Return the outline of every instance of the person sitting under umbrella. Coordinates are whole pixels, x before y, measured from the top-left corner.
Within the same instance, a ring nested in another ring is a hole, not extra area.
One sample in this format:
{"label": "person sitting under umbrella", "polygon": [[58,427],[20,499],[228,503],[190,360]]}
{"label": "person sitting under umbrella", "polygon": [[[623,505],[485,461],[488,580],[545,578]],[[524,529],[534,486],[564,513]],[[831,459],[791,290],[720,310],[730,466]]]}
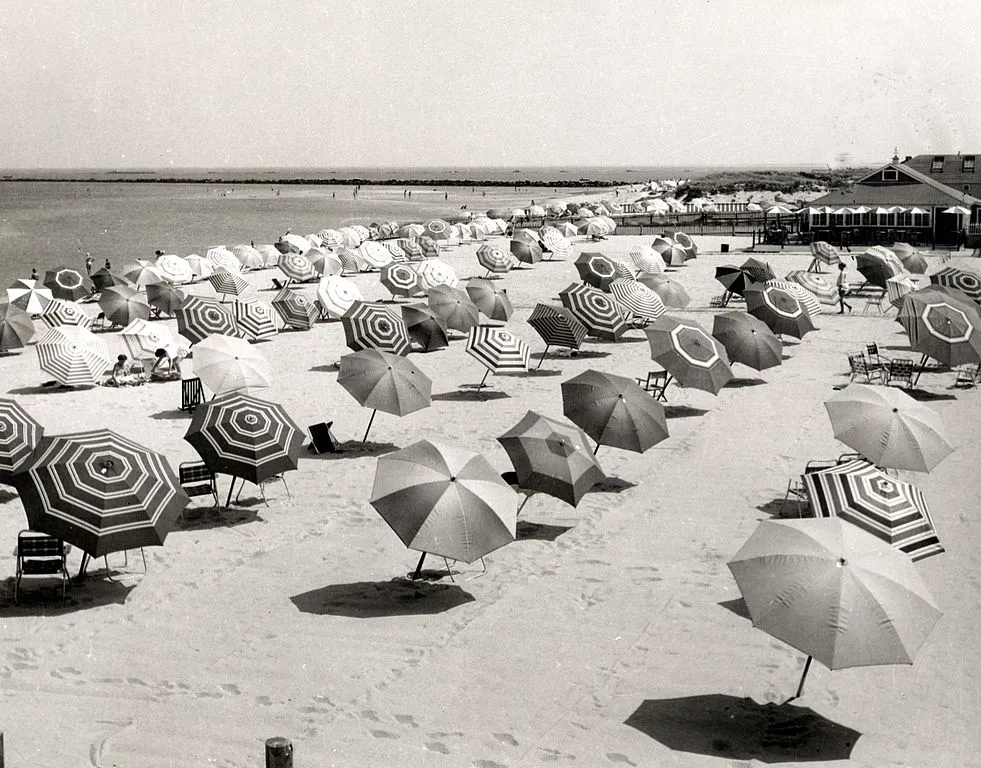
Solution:
{"label": "person sitting under umbrella", "polygon": [[142,383],[142,379],[138,376],[132,373],[128,361],[128,355],[121,354],[117,356],[117,361],[113,367],[110,377],[105,383],[106,386],[113,386],[118,387]]}
{"label": "person sitting under umbrella", "polygon": [[155,351],[155,359],[149,373],[149,379],[152,381],[165,381],[176,380],[180,378],[179,360],[170,356],[164,348],[157,348]]}

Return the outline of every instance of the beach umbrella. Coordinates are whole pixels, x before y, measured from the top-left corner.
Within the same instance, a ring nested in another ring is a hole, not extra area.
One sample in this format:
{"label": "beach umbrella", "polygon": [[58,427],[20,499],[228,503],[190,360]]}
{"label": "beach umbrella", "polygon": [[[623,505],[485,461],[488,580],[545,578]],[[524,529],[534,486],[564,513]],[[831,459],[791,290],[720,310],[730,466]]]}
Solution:
{"label": "beach umbrella", "polygon": [[424,235],[417,239],[417,241],[424,260],[433,259],[437,258],[439,255],[439,242],[428,236]]}
{"label": "beach umbrella", "polygon": [[900,315],[910,340],[911,349],[951,367],[967,364],[981,363],[981,316],[973,303],[968,305],[933,291],[916,291],[906,296]]}
{"label": "beach umbrella", "polygon": [[282,255],[277,266],[286,277],[297,282],[304,282],[318,278],[318,273],[313,264],[306,256],[298,253],[290,253]]}
{"label": "beach umbrella", "polygon": [[424,256],[422,248],[418,241],[413,239],[398,239],[397,244],[405,254],[409,262],[418,262],[423,260]]}
{"label": "beach umbrella", "polygon": [[840,256],[836,248],[829,243],[818,240],[810,243],[810,250],[813,258],[812,266],[819,271],[819,264],[831,265],[839,263]]}
{"label": "beach umbrella", "polygon": [[635,245],[630,249],[629,256],[641,274],[660,274],[664,272],[667,266],[664,261],[663,257],[651,247],[646,245]]}
{"label": "beach umbrella", "polygon": [[745,272],[751,277],[754,282],[761,283],[765,283],[769,280],[777,279],[777,276],[769,263],[759,260],[754,257],[748,257],[740,267]]}
{"label": "beach umbrella", "polygon": [[207,260],[213,269],[223,268],[230,272],[235,273],[241,272],[241,264],[235,255],[229,250],[223,246],[219,246],[208,249],[206,253]]}
{"label": "beach umbrella", "polygon": [[838,291],[836,286],[821,274],[799,270],[795,270],[787,273],[784,280],[797,283],[815,296],[821,304],[830,305],[837,305]]}
{"label": "beach umbrella", "polygon": [[889,303],[894,307],[901,308],[907,295],[917,290],[917,286],[910,275],[901,275],[894,277],[888,278],[886,282],[886,292]]}
{"label": "beach umbrella", "polygon": [[403,296],[407,297],[419,295],[424,293],[420,276],[416,270],[404,263],[395,262],[388,264],[381,268],[380,281],[394,296]]}
{"label": "beach umbrella", "polygon": [[530,205],[527,209],[527,213],[529,217],[541,218],[547,215],[544,207],[540,205]]}
{"label": "beach umbrella", "polygon": [[578,236],[578,229],[573,223],[566,221],[568,222],[562,222],[556,225],[556,229],[564,236],[571,239],[572,238]]}
{"label": "beach umbrella", "polygon": [[443,260],[435,258],[431,258],[417,266],[422,286],[427,291],[438,286],[447,286],[451,288],[457,288],[459,281],[453,268]]}
{"label": "beach umbrella", "polygon": [[434,351],[448,346],[447,329],[441,318],[427,304],[414,304],[401,306],[402,317],[408,331],[410,339],[421,347],[423,352]]}
{"label": "beach umbrella", "polygon": [[513,315],[513,308],[507,294],[507,290],[490,281],[478,278],[471,278],[466,288],[466,292],[473,303],[488,319],[505,322]]}
{"label": "beach umbrella", "polygon": [[505,251],[498,247],[488,244],[484,244],[477,248],[476,255],[477,262],[483,267],[488,270],[488,275],[491,273],[507,273],[516,264],[515,259],[510,252]]}
{"label": "beach umbrella", "polygon": [[969,319],[977,321],[976,325],[981,325],[981,309],[965,294],[961,291],[944,286],[929,285],[924,288],[920,288],[904,297],[896,319],[903,327],[910,339],[917,333],[916,320],[918,315],[929,302],[947,304],[963,312]]}
{"label": "beach umbrella", "polygon": [[578,427],[550,418],[529,410],[520,421],[497,438],[507,454],[516,472],[519,487],[526,490],[545,493],[562,500],[574,507],[593,486],[604,481],[606,477],[587,441],[585,433]]}
{"label": "beach umbrella", "polygon": [[537,236],[529,230],[518,230],[511,239],[510,244],[510,252],[518,262],[530,264],[534,264],[542,260],[543,256],[542,248]]}
{"label": "beach umbrella", "polygon": [[748,287],[757,283],[754,277],[740,266],[730,264],[727,264],[716,267],[715,274],[716,280],[725,288],[727,292],[743,296]]}
{"label": "beach umbrella", "polygon": [[679,231],[672,234],[672,239],[685,250],[687,255],[687,259],[697,258],[698,250],[697,246],[688,234]]}
{"label": "beach umbrella", "polygon": [[466,291],[444,284],[435,286],[428,291],[428,305],[440,320],[444,328],[466,333],[479,323],[479,311]]}
{"label": "beach umbrella", "polygon": [[317,273],[321,276],[340,275],[344,270],[344,264],[338,255],[332,251],[327,251],[317,248],[313,248],[304,255],[311,263]]}
{"label": "beach umbrella", "polygon": [[211,334],[221,334],[231,336],[237,335],[234,316],[231,310],[216,299],[197,295],[187,297],[182,305],[175,310],[175,316],[177,321],[178,333],[194,343],[199,342]]}
{"label": "beach umbrella", "polygon": [[398,241],[394,240],[386,240],[383,244],[385,248],[390,252],[392,261],[398,263],[405,263],[409,261],[408,255]]}
{"label": "beach umbrella", "polygon": [[93,386],[99,384],[103,375],[112,365],[111,358],[106,343],[90,331],[80,326],[61,326],[45,331],[37,341],[36,347],[40,368],[61,384],[67,386]]}
{"label": "beach umbrella", "polygon": [[122,285],[114,285],[108,287],[101,292],[98,303],[108,321],[114,325],[124,326],[135,319],[148,319],[150,314],[150,308],[145,296],[135,288]]}
{"label": "beach umbrella", "polygon": [[596,238],[601,238],[607,236],[612,231],[606,221],[596,216],[586,208],[579,208],[578,215],[582,217],[587,217],[586,220],[581,222],[578,229],[579,233],[587,237]]}
{"label": "beach umbrella", "polygon": [[335,229],[324,229],[318,233],[323,245],[329,248],[334,249],[338,248],[344,244],[344,238],[342,234]]}
{"label": "beach umbrella", "polygon": [[655,238],[651,244],[651,246],[661,257],[667,266],[674,267],[682,266],[688,258],[688,254],[685,248],[669,237],[660,236]]}
{"label": "beach umbrella", "polygon": [[251,245],[247,244],[235,244],[228,249],[236,256],[244,270],[262,269],[265,265],[265,258],[261,252]]}
{"label": "beach umbrella", "polygon": [[[823,313],[821,304],[817,297],[796,281],[775,279],[766,281],[765,285],[780,288],[784,290],[799,301],[804,308],[812,318],[812,319]],[[755,287],[750,290],[757,290]]]}
{"label": "beach umbrella", "polygon": [[571,255],[572,249],[571,241],[557,230],[549,226],[546,231],[541,235],[541,239],[545,250],[546,250],[562,259],[566,259]]}
{"label": "beach umbrella", "polygon": [[696,323],[665,315],[645,328],[651,351],[651,358],[667,371],[681,386],[697,388],[715,394],[732,378],[729,359],[724,347]]}
{"label": "beach umbrella", "polygon": [[10,484],[12,474],[31,458],[37,445],[43,434],[43,427],[18,403],[14,399],[0,398],[0,484]]}
{"label": "beach umbrella", "polygon": [[276,335],[278,331],[275,321],[275,315],[271,306],[265,302],[258,300],[236,300],[232,306],[236,329],[240,336],[256,341],[268,339]]}
{"label": "beach umbrella", "polygon": [[638,282],[653,291],[658,296],[665,307],[683,309],[690,303],[691,299],[688,293],[681,284],[668,275],[658,274],[645,274],[636,278]]}
{"label": "beach umbrella", "polygon": [[381,243],[376,241],[367,241],[358,246],[357,253],[360,260],[371,269],[375,270],[379,270],[393,261],[392,253]]}
{"label": "beach umbrella", "polygon": [[361,301],[355,301],[344,314],[341,319],[348,348],[357,351],[368,349],[376,349],[398,355],[407,355],[412,349],[407,329],[400,315],[391,309],[381,304]]}
{"label": "beach umbrella", "polygon": [[178,347],[177,342],[168,326],[160,323],[152,323],[147,320],[138,318],[132,321],[120,330],[119,334],[125,344],[130,357],[136,360],[153,358],[157,349],[163,348],[170,356],[176,354]]}
{"label": "beach umbrella", "polygon": [[900,261],[905,270],[911,273],[920,274],[925,274],[929,266],[926,257],[910,245],[902,242],[893,244],[892,250]]}
{"label": "beach umbrella", "polygon": [[313,247],[313,243],[307,238],[301,235],[288,232],[280,237],[280,242],[287,244],[294,252],[301,255],[305,254]]}
{"label": "beach umbrella", "polygon": [[888,278],[903,275],[905,271],[899,259],[890,251],[881,246],[874,246],[861,253],[857,254],[855,258],[857,271],[864,276],[869,284],[885,288]]}
{"label": "beach umbrella", "polygon": [[13,474],[12,481],[20,496],[31,528],[71,543],[91,557],[101,557],[113,552],[163,544],[170,529],[189,501],[173,469],[165,456],[108,429],[41,437],[32,457]]}
{"label": "beach umbrella", "polygon": [[528,372],[530,364],[530,349],[524,340],[514,334],[506,328],[499,326],[477,325],[469,330],[466,342],[466,352],[477,359],[486,369],[483,377],[477,389],[481,389],[489,373],[514,372]]}
{"label": "beach umbrella", "polygon": [[448,222],[439,218],[427,220],[423,225],[423,235],[433,238],[435,240],[445,240],[449,239],[451,227]]}
{"label": "beach umbrella", "polygon": [[741,592],[753,626],[809,655],[797,693],[802,692],[811,657],[832,669],[883,664],[911,663],[928,634],[942,615],[911,559],[876,537],[840,519],[772,520],[762,522],[728,564]]}
{"label": "beach umbrella", "polygon": [[139,289],[145,289],[146,285],[160,283],[163,279],[153,263],[147,260],[141,259],[135,261],[126,263],[119,269],[122,274],[131,285]]}
{"label": "beach umbrella", "polygon": [[148,303],[151,307],[157,309],[158,313],[174,316],[178,308],[182,306],[186,298],[184,291],[172,285],[163,283],[154,285],[148,285],[146,289],[146,295]]}
{"label": "beach umbrella", "polygon": [[948,266],[929,276],[931,284],[952,288],[962,292],[977,304],[981,305],[981,275],[971,270]]}
{"label": "beach umbrella", "polygon": [[222,296],[222,302],[225,296],[239,296],[251,287],[249,282],[239,274],[230,272],[223,268],[218,268],[207,278],[216,292]]}
{"label": "beach umbrella", "polygon": [[317,290],[317,297],[323,310],[331,317],[339,320],[356,301],[364,301],[363,295],[355,282],[348,278],[340,276],[330,276],[320,280]]}
{"label": "beach umbrella", "polygon": [[627,317],[624,310],[614,298],[599,289],[584,283],[574,283],[560,292],[559,296],[562,304],[576,316],[593,336],[617,342],[628,328]]}
{"label": "beach umbrella", "polygon": [[763,285],[746,291],[747,311],[764,322],[777,335],[785,334],[800,339],[808,332],[816,329],[810,316],[801,302],[785,290],[777,287]]}
{"label": "beach umbrella", "polygon": [[642,283],[630,278],[620,278],[613,280],[607,290],[625,312],[645,321],[653,320],[663,315],[666,309],[658,294]]}
{"label": "beach umbrella", "polygon": [[277,266],[281,253],[271,244],[258,244],[253,247],[259,253],[262,258],[262,268],[269,268]]}
{"label": "beach umbrella", "polygon": [[43,285],[40,281],[29,279],[17,279],[6,290],[9,303],[23,310],[30,315],[40,315],[53,297],[51,290]]}
{"label": "beach umbrella", "polygon": [[43,283],[51,292],[52,298],[60,298],[75,301],[91,294],[93,290],[93,285],[91,280],[83,275],[77,270],[64,266],[59,266],[45,272]]}
{"label": "beach umbrella", "polygon": [[304,432],[281,405],[239,391],[226,394],[206,402],[196,408],[184,438],[213,472],[227,474],[233,478],[225,505],[230,503],[236,477],[258,485],[287,471],[296,469],[305,438]]}
{"label": "beach umbrella", "polygon": [[33,321],[30,315],[18,306],[6,303],[0,303],[0,354],[24,347],[31,339],[35,333]]}
{"label": "beach umbrella", "polygon": [[828,468],[805,473],[803,480],[814,515],[819,518],[837,517],[855,525],[870,534],[890,544],[916,561],[944,551],[922,492],[914,485],[892,477],[868,461],[857,459]]}
{"label": "beach umbrella", "polygon": [[63,299],[52,299],[41,313],[41,319],[46,327],[55,327],[61,325],[77,325],[91,329],[93,322],[93,318],[85,312],[83,308],[76,302]]}
{"label": "beach umbrella", "polygon": [[824,401],[835,437],[879,467],[928,472],[953,451],[940,416],[936,412],[899,389],[853,383]]}
{"label": "beach umbrella", "polygon": [[597,443],[594,454],[602,444],[641,454],[669,436],[664,407],[631,379],[590,369],[562,383],[563,413],[568,419],[581,428]]}
{"label": "beach umbrella", "polygon": [[[156,259],[155,266],[155,270],[163,282],[176,284],[189,282],[193,279],[194,275],[191,265],[187,260],[175,254],[163,254]],[[149,294],[149,288],[152,283],[147,286]]]}
{"label": "beach umbrella", "polygon": [[373,409],[362,443],[367,439],[375,414],[379,410],[401,417],[431,405],[432,381],[405,357],[375,349],[369,349],[341,356],[337,382],[355,398],[361,406]]}
{"label": "beach umbrella", "polygon": [[631,280],[635,280],[639,273],[632,261],[626,261],[611,257],[610,259],[613,264],[617,278],[626,278]]}
{"label": "beach umbrella", "polygon": [[550,346],[563,347],[578,350],[588,334],[588,330],[571,311],[563,307],[544,304],[539,302],[533,309],[527,321],[536,331],[545,343],[546,347],[537,367],[540,368]]}
{"label": "beach umbrella", "polygon": [[575,262],[575,266],[584,283],[603,290],[607,290],[611,282],[621,276],[616,267],[614,260],[598,252],[582,252]]}
{"label": "beach umbrella", "polygon": [[744,312],[733,311],[714,315],[712,334],[724,347],[731,363],[740,363],[759,371],[782,364],[782,343],[763,321]]}
{"label": "beach umbrella", "polygon": [[414,575],[418,579],[427,553],[469,563],[513,541],[516,535],[517,495],[482,455],[451,446],[422,440],[398,451],[379,457],[369,502],[393,530],[407,548],[423,552]]}
{"label": "beach umbrella", "polygon": [[398,237],[402,239],[412,239],[417,238],[425,234],[425,227],[423,224],[415,223],[409,223],[400,227],[397,232]]}
{"label": "beach umbrella", "polygon": [[195,345],[193,359],[193,372],[205,386],[217,395],[235,392],[254,394],[270,386],[272,382],[271,370],[268,362],[262,353],[245,339],[217,334],[212,334]]}
{"label": "beach umbrella", "polygon": [[[286,286],[278,292],[271,302],[273,309],[282,319],[284,326],[297,330],[310,330],[320,314],[315,301],[302,291]],[[318,301],[321,293],[318,288]],[[333,277],[325,279],[338,279]]]}
{"label": "beach umbrella", "polygon": [[184,258],[192,272],[193,277],[205,279],[213,272],[215,267],[208,259],[197,254],[190,254]]}

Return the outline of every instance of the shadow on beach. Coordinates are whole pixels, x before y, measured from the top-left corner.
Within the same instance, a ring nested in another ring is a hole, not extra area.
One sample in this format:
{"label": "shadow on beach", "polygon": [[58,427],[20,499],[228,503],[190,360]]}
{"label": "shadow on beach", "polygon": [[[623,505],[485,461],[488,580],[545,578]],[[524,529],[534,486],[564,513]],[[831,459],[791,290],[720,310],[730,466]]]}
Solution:
{"label": "shadow on beach", "polygon": [[432,395],[432,401],[484,401],[504,399],[512,397],[508,393],[497,390],[488,390],[485,386],[482,390],[470,389],[463,389],[436,394]]}
{"label": "shadow on beach", "polygon": [[444,612],[476,600],[456,584],[433,583],[425,580],[412,580],[405,578],[396,578],[389,581],[371,582],[359,582],[331,585],[296,595],[290,598],[299,611],[319,615],[335,615],[356,618],[377,618],[382,617],[432,615]]}
{"label": "shadow on beach", "polygon": [[666,418],[684,418],[705,415],[709,410],[685,405],[679,405],[669,404],[664,406],[664,410]]}
{"label": "shadow on beach", "polygon": [[766,380],[759,377],[734,377],[725,384],[726,388],[738,388],[758,386],[767,383]]}
{"label": "shadow on beach", "polygon": [[61,598],[61,585],[53,586],[55,580],[47,579],[42,582],[31,579],[24,579],[19,590],[20,605],[15,604],[13,598],[14,577],[6,578],[0,588],[0,617],[22,617],[29,614],[56,616],[113,604],[123,604],[136,584],[107,579],[102,570],[89,573],[83,581],[74,581],[67,591],[66,598]]}
{"label": "shadow on beach", "polygon": [[223,507],[219,510],[203,507],[190,507],[185,510],[183,516],[177,520],[174,526],[174,531],[192,531],[235,527],[263,520],[256,509],[239,506],[231,508]]}
{"label": "shadow on beach", "polygon": [[607,477],[606,479],[593,485],[588,493],[620,493],[631,488],[636,487],[636,483],[617,477]]}
{"label": "shadow on beach", "polygon": [[398,446],[389,442],[377,442],[369,440],[365,442],[355,439],[338,442],[338,451],[319,453],[307,451],[300,454],[300,460],[328,460],[351,459],[369,456],[378,456],[399,450]]}
{"label": "shadow on beach", "polygon": [[527,540],[550,541],[555,541],[558,537],[572,529],[573,526],[562,526],[543,523],[538,523],[526,520],[518,520],[516,528],[516,541]]}

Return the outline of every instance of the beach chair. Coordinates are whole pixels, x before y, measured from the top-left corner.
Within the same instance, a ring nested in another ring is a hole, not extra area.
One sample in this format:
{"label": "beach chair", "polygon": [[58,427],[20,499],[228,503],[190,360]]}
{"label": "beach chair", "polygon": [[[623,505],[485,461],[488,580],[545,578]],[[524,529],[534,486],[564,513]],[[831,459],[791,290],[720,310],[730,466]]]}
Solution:
{"label": "beach chair", "polygon": [[[287,492],[288,499],[292,499],[291,494],[284,474],[278,474],[260,481],[257,485],[263,502],[267,507],[269,506],[265,491],[265,486],[270,483],[275,482],[282,482]],[[235,497],[235,502],[238,503],[245,484],[244,479],[240,481],[239,490]]]}
{"label": "beach chair", "polygon": [[861,383],[876,384],[886,384],[885,372],[883,368],[871,368],[863,353],[857,353],[848,355],[850,370],[849,384],[854,382],[856,378],[860,378]]}
{"label": "beach chair", "polygon": [[[213,509],[217,510],[220,506],[215,473],[202,461],[195,462],[182,462],[179,466],[179,482],[183,491],[190,497],[210,495],[214,500]],[[179,517],[183,518],[183,510]]]}
{"label": "beach chair", "polygon": [[956,373],[956,377],[953,386],[956,387],[976,387],[980,378],[981,380],[981,362],[977,366],[971,365],[964,365],[955,369]]}
{"label": "beach chair", "polygon": [[644,390],[652,395],[657,400],[666,402],[665,392],[671,378],[667,371],[662,370],[649,372],[646,378],[636,378],[635,380]]}
{"label": "beach chair", "polygon": [[[803,517],[803,507],[811,505],[802,474],[799,479],[795,478],[788,480],[787,489],[778,514],[782,518],[784,509],[789,501],[794,500],[797,505],[798,517]],[[805,466],[804,475],[824,469],[828,469],[837,465],[837,460],[811,460]]]}
{"label": "beach chair", "polygon": [[319,454],[340,452],[339,444],[331,430],[334,421],[329,422],[323,422],[309,426],[311,442],[308,446],[309,451]]}
{"label": "beach chair", "polygon": [[199,377],[182,379],[182,397],[180,410],[184,410],[193,411],[196,406],[204,402],[204,397],[203,388]]}
{"label": "beach chair", "polygon": [[871,293],[867,297],[862,310],[862,315],[872,314],[876,314],[880,315],[884,314],[891,305],[886,302],[886,292],[883,288],[883,290]]}
{"label": "beach chair", "polygon": [[890,360],[890,358],[881,354],[876,342],[871,342],[866,344],[866,355],[867,363],[870,369],[884,369]]}
{"label": "beach chair", "polygon": [[731,296],[731,292],[724,292],[726,293],[711,297],[709,304],[710,308],[723,308],[727,307]]}
{"label": "beach chair", "polygon": [[886,375],[886,384],[891,386],[897,384],[908,390],[913,388],[914,384],[915,361],[904,358],[897,358],[889,361],[885,369]]}
{"label": "beach chair", "polygon": [[30,577],[57,578],[61,579],[62,599],[66,597],[66,589],[72,583],[67,571],[66,560],[70,545],[65,544],[61,539],[34,531],[22,530],[18,534],[14,591],[14,603],[19,604],[21,580],[26,576]]}

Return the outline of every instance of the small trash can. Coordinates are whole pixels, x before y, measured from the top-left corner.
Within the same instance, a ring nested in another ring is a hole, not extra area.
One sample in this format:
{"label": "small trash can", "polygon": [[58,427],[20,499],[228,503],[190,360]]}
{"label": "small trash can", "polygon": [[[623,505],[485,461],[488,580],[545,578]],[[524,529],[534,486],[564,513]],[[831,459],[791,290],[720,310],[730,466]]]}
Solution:
{"label": "small trash can", "polygon": [[728,253],[729,251],[729,244],[727,243],[722,243],[720,249],[722,254],[723,253]]}

